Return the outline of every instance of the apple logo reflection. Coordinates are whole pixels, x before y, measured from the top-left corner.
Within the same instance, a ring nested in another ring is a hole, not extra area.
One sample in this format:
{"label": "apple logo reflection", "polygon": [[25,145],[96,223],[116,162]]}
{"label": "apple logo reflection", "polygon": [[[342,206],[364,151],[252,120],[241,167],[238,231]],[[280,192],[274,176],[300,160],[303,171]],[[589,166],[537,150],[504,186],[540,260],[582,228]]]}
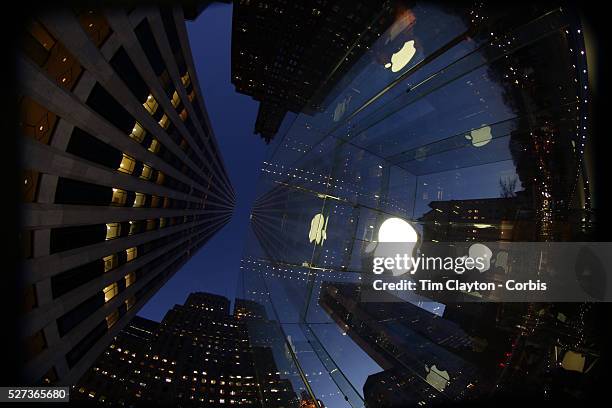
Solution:
{"label": "apple logo reflection", "polygon": [[484,146],[489,143],[492,139],[492,135],[490,126],[483,125],[481,128],[472,130],[469,134],[465,135],[465,138],[471,141],[471,142],[474,147],[480,147]]}
{"label": "apple logo reflection", "polygon": [[427,373],[426,380],[429,384],[437,390],[443,392],[446,387],[449,383],[450,376],[446,370],[439,370],[434,364],[429,368],[426,364],[425,369]]}
{"label": "apple logo reflection", "polygon": [[414,56],[416,52],[415,44],[415,40],[410,40],[405,42],[401,49],[397,52],[392,54],[391,58],[391,62],[385,63],[385,68],[390,68],[392,72],[398,72],[407,65]]}
{"label": "apple logo reflection", "polygon": [[316,245],[323,245],[323,243],[327,237],[326,235],[327,225],[329,220],[329,216],[326,218],[323,214],[319,213],[312,218],[310,227],[309,236],[309,242],[315,242]]}

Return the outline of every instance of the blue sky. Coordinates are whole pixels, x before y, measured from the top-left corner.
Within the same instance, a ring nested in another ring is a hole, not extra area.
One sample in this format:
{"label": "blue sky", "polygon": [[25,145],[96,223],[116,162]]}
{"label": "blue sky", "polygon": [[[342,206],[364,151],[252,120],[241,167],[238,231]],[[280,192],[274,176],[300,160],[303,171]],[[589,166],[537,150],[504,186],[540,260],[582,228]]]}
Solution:
{"label": "blue sky", "polygon": [[237,197],[235,212],[230,222],[220,231],[167,282],[139,312],[140,316],[159,321],[174,304],[182,304],[190,292],[202,291],[215,293],[234,298],[242,250],[248,225],[251,204],[255,198],[255,192],[261,162],[266,154],[267,146],[261,138],[253,133],[258,103],[249,97],[236,92],[230,81],[231,65],[231,27],[232,5],[213,3],[193,22],[187,22],[187,29],[197,74],[213,129]]}

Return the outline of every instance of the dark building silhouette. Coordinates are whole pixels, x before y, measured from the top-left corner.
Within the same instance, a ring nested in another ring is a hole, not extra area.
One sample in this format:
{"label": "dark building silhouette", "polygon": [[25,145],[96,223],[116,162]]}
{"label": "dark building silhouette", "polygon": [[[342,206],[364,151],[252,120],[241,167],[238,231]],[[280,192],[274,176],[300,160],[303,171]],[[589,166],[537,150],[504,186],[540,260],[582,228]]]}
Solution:
{"label": "dark building silhouette", "polygon": [[381,294],[381,300],[374,302],[360,302],[360,288],[359,284],[331,283],[322,284],[319,304],[347,334],[358,345],[379,365],[385,370],[366,384],[369,388],[363,392],[375,396],[386,385],[378,383],[382,380],[391,381],[392,377],[400,376],[405,384],[391,386],[397,392],[405,390],[406,395],[394,397],[399,401],[426,402],[435,400],[444,401],[474,398],[490,391],[497,364],[491,353],[482,346],[482,340],[470,335],[456,322],[430,312],[420,307],[387,294]]}
{"label": "dark building silhouette", "polygon": [[254,132],[269,142],[277,132],[287,112],[312,114],[324,108],[326,99],[333,87],[349,70],[393,21],[396,13],[401,7],[399,1],[386,1],[382,4],[376,2],[343,0],[339,1],[310,0],[303,2],[295,2],[280,0],[255,1],[241,0],[234,3],[232,34],[232,82],[238,92],[248,95],[260,102]]}
{"label": "dark building silhouette", "polygon": [[453,242],[464,241],[527,241],[535,239],[535,226],[530,201],[522,190],[512,197],[482,198],[461,200],[433,201],[429,203],[430,210],[419,219],[423,224],[423,241]]}
{"label": "dark building silhouette", "polygon": [[229,314],[230,301],[224,297],[206,293],[191,293],[183,305],[175,305],[159,324],[136,317],[113,341],[109,348],[103,353],[75,386],[73,392],[76,399],[103,402],[123,403],[129,406],[136,403],[208,407],[230,406],[237,405],[251,407],[294,407],[297,403],[297,398],[290,382],[280,378],[271,349],[267,347],[252,347],[246,324],[235,314]]}
{"label": "dark building silhouette", "polygon": [[420,378],[407,370],[395,369],[388,369],[375,374],[369,375],[363,387],[364,399],[367,408],[396,408],[412,406],[428,406],[435,395],[431,390],[428,384],[424,383]]}
{"label": "dark building silhouette", "polygon": [[22,320],[25,349],[24,379],[30,383],[74,383],[149,298],[230,218],[234,203],[234,194],[214,137],[196,75],[181,8],[135,8],[131,10],[62,10],[32,19],[23,34],[23,44],[18,57],[20,78],[18,106],[23,148],[23,229],[20,237],[25,259],[22,276],[25,284],[25,311]]}

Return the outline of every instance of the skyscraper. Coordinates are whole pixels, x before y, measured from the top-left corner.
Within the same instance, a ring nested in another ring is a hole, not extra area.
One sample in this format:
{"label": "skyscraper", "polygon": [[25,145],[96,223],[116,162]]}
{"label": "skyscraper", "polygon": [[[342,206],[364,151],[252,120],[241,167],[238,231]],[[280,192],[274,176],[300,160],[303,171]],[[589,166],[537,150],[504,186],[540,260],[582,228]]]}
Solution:
{"label": "skyscraper", "polygon": [[21,239],[25,260],[23,270],[26,304],[22,321],[26,358],[23,380],[33,383],[74,383],[141,307],[201,246],[230,219],[234,203],[234,192],[227,175],[206,111],[193,62],[181,8],[137,8],[107,10],[79,9],[58,11],[33,18],[24,33],[19,59],[19,119],[23,148],[23,223]]}
{"label": "skyscraper", "polygon": [[[224,405],[285,408],[297,406],[297,398],[290,382],[280,378],[271,349],[267,347],[252,347],[246,325],[236,314],[229,314],[229,300],[221,296],[205,293],[191,293],[183,305],[175,305],[158,325],[137,317],[116,337],[111,345],[96,361],[74,388],[73,394],[79,400],[132,404],[138,402],[146,403],[179,404],[183,406],[218,407]],[[132,341],[137,336],[143,340],[139,343]]]}
{"label": "skyscraper", "polygon": [[391,300],[392,295],[388,294],[378,302],[361,302],[359,294],[360,288],[358,284],[324,283],[321,290],[320,304],[340,327],[345,327],[348,335],[372,358],[385,370],[395,370],[395,375],[401,372],[405,380],[412,384],[405,389],[409,394],[407,399],[420,398],[425,401],[469,398],[488,392],[492,386],[492,377],[497,367],[496,360],[487,352],[488,359],[477,355],[485,351],[480,348],[476,339],[470,336],[457,324],[408,302]]}
{"label": "skyscraper", "polygon": [[248,95],[260,102],[254,132],[269,142],[277,132],[287,112],[311,114],[320,111],[333,87],[391,23],[395,16],[397,1],[386,1],[382,4],[364,1],[333,1],[310,0],[305,2],[289,2],[281,0],[269,0],[261,3],[242,0],[234,4],[232,32],[232,81],[238,92]]}

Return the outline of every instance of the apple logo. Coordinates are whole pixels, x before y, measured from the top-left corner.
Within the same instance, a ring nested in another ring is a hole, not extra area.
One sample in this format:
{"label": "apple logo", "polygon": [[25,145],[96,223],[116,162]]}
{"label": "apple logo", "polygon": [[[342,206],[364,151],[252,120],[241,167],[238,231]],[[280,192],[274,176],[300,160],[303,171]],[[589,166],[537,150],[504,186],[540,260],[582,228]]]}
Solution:
{"label": "apple logo", "polygon": [[339,102],[335,109],[333,118],[334,122],[338,122],[341,119],[345,112],[352,97],[352,95],[350,95],[341,102]]}
{"label": "apple logo", "polygon": [[[400,218],[393,217],[385,220],[380,226],[378,232],[378,239],[376,248],[374,252],[374,257],[382,257],[386,258],[393,257],[397,254],[401,254],[405,253],[412,257],[418,242],[418,233],[410,223]],[[409,264],[408,268],[395,268],[391,269],[393,276],[398,276],[409,272],[413,266]]]}
{"label": "apple logo", "polygon": [[475,244],[471,245],[468,251],[469,253],[469,257],[473,259],[479,258],[483,259],[484,266],[480,269],[477,264],[475,269],[478,269],[481,273],[489,270],[492,256],[492,250],[485,245],[480,243]]}
{"label": "apple logo", "polygon": [[441,371],[434,365],[428,368],[426,364],[425,369],[427,373],[428,373],[426,377],[426,382],[433,386],[437,391],[443,392],[446,387],[449,383],[449,375],[446,370]]}
{"label": "apple logo", "polygon": [[465,135],[465,139],[471,140],[472,145],[475,147],[480,147],[484,146],[489,143],[492,139],[491,128],[488,126],[483,125],[481,128],[472,130],[469,135]]}
{"label": "apple logo", "polygon": [[327,238],[326,234],[327,224],[329,219],[329,215],[326,219],[323,214],[319,213],[312,218],[310,227],[309,236],[309,242],[315,242],[316,245],[322,245],[325,239]]}
{"label": "apple logo", "polygon": [[391,68],[391,72],[398,72],[407,65],[414,56],[416,52],[415,43],[414,39],[409,41],[405,42],[401,49],[397,52],[392,54],[391,62],[385,64],[385,68]]}

